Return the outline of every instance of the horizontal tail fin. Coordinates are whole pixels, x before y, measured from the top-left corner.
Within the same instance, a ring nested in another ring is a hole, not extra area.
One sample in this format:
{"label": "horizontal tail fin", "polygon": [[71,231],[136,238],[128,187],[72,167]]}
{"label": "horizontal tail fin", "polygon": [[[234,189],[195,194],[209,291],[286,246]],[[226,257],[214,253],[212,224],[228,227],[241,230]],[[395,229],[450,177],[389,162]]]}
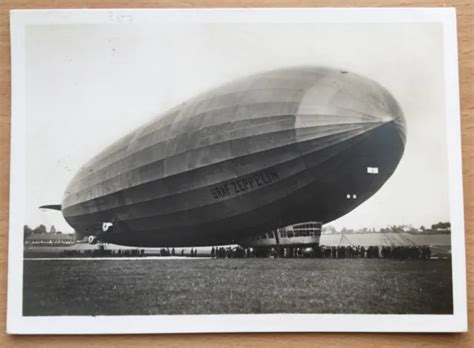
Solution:
{"label": "horizontal tail fin", "polygon": [[62,209],[62,206],[59,204],[54,205],[54,204],[52,205],[45,205],[38,207],[41,209],[60,210],[59,211],[63,210]]}

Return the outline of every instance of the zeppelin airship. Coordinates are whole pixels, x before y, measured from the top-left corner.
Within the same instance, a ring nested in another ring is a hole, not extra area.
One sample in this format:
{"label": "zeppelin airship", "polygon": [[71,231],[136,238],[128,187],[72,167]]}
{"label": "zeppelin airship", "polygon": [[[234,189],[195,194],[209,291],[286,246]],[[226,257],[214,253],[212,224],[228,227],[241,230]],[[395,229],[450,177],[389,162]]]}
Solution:
{"label": "zeppelin airship", "polygon": [[206,92],[164,113],[115,142],[86,163],[67,186],[60,209],[65,219],[79,233],[101,241],[123,245],[149,247],[221,245],[243,242],[264,231],[273,231],[281,227],[308,221],[327,223],[348,213],[377,192],[394,172],[403,154],[406,140],[406,125],[401,108],[392,95],[377,82],[351,72],[321,67],[295,67],[264,72],[241,78]]}

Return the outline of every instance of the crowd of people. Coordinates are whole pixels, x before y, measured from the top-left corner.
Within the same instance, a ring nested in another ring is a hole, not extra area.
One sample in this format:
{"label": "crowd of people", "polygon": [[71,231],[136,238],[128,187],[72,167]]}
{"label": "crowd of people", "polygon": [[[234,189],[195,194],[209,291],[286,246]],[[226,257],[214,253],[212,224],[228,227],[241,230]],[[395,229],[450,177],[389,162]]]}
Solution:
{"label": "crowd of people", "polygon": [[186,249],[181,249],[181,250],[178,254],[175,249],[176,248],[169,249],[171,248],[161,248],[159,254],[160,252],[160,256],[189,256],[194,257],[198,256],[198,252],[196,248],[190,248],[189,251]]}
{"label": "crowd of people", "polygon": [[256,257],[256,249],[249,248],[235,247],[237,248],[225,247],[218,247],[214,248],[214,246],[211,250],[211,257],[214,258],[220,259],[227,258],[249,258]]}
{"label": "crowd of people", "polygon": [[[210,253],[201,251],[199,255],[197,248],[181,249],[177,252],[174,248],[161,248],[158,253],[159,256],[180,256],[187,257],[210,256],[214,259],[245,258],[265,257],[282,258],[299,258],[303,257],[322,258],[377,258],[407,260],[429,260],[431,257],[431,250],[429,246],[371,246],[367,247],[361,246],[323,246],[301,247],[286,247],[246,248],[238,246],[239,247],[212,247]],[[98,249],[78,250],[63,250],[62,254],[66,257],[82,256],[89,257],[132,257],[145,256],[145,249],[106,249],[100,245]],[[146,256],[158,255],[155,253],[151,253]]]}
{"label": "crowd of people", "polygon": [[216,247],[211,249],[211,257],[216,259],[233,258],[270,257],[279,258],[295,258],[302,257],[325,258],[387,258],[403,260],[411,259],[415,260],[429,260],[431,257],[431,250],[429,246],[371,246],[367,247],[361,246],[316,246],[312,247],[288,247],[266,248],[246,248],[238,247],[234,248],[228,247]]}
{"label": "crowd of people", "polygon": [[79,249],[69,250],[62,250],[62,256],[67,257],[133,257],[144,256],[144,249],[134,249],[107,249],[100,247],[96,249],[77,250]]}

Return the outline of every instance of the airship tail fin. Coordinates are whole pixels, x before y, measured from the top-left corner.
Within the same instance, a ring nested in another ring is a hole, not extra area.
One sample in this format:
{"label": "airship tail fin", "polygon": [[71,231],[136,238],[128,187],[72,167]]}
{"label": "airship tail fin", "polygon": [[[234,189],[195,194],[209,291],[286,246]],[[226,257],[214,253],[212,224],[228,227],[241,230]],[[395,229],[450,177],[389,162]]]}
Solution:
{"label": "airship tail fin", "polygon": [[61,211],[62,210],[62,206],[59,204],[54,204],[52,205],[45,205],[38,207],[41,209],[57,210]]}

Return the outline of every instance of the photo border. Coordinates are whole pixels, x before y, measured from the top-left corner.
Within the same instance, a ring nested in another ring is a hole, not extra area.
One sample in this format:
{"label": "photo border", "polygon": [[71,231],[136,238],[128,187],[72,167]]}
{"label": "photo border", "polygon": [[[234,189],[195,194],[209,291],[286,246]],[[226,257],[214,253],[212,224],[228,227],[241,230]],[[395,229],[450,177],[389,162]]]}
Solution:
{"label": "photo border", "polygon": [[[259,332],[463,332],[467,331],[467,309],[461,143],[456,16],[455,8],[336,8],[313,9],[306,8],[234,9],[113,9],[87,10],[10,10],[12,91],[11,116],[10,205],[8,272],[7,328],[8,334],[112,334],[147,333]],[[26,69],[25,28],[30,25],[67,24],[96,24],[157,23],[163,23],[305,23],[411,23],[434,22],[443,24],[444,64],[446,108],[446,124],[449,172],[449,195],[451,226],[453,294],[453,314],[446,315],[324,314],[226,314],[115,316],[50,316],[22,317],[23,273],[23,234],[19,233],[23,228],[25,219],[26,189]]]}

